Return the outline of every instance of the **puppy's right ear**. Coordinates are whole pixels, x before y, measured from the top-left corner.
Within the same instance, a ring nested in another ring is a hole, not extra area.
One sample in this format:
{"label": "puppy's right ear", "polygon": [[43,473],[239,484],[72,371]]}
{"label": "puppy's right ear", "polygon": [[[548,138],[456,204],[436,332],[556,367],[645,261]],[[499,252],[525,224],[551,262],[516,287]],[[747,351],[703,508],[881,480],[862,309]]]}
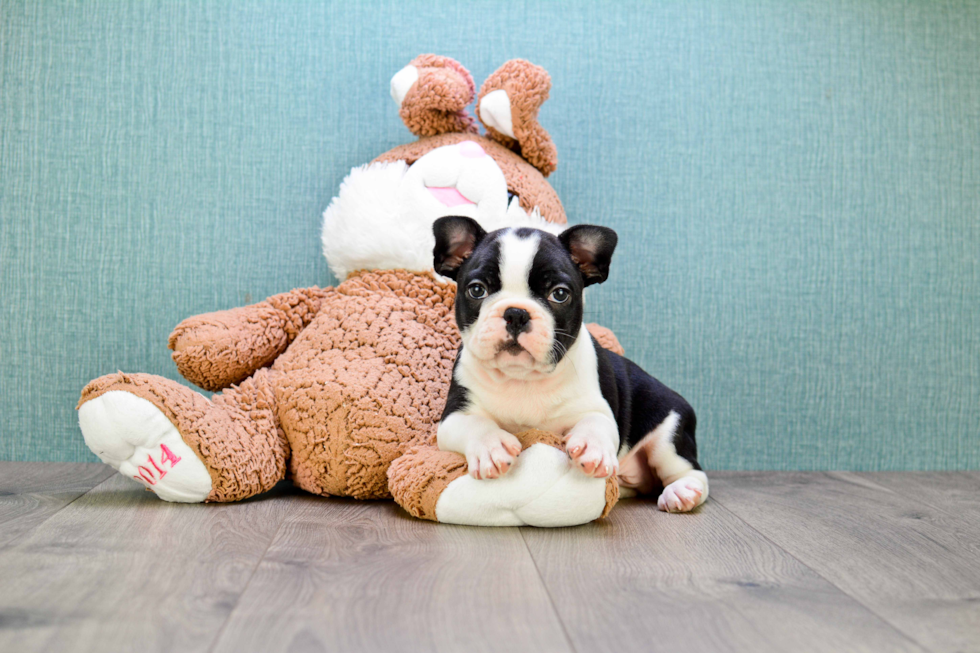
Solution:
{"label": "puppy's right ear", "polygon": [[615,231],[606,227],[590,225],[576,225],[566,230],[559,235],[559,239],[569,253],[573,262],[578,266],[582,274],[585,286],[603,282],[607,279],[612,256],[618,241],[618,237]]}
{"label": "puppy's right ear", "polygon": [[446,216],[436,220],[433,225],[433,231],[435,238],[435,246],[433,251],[435,272],[455,280],[460,267],[486,235],[485,230],[474,220],[468,217],[458,216]]}

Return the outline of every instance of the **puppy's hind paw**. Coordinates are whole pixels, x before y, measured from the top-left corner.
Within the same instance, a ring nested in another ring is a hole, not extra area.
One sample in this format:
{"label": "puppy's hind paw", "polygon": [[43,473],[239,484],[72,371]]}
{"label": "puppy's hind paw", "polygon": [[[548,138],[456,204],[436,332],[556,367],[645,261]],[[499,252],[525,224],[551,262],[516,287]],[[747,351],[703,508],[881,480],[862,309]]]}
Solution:
{"label": "puppy's hind paw", "polygon": [[688,512],[702,504],[707,497],[707,485],[699,478],[693,475],[683,477],[665,487],[658,500],[658,508],[663,511],[673,513]]}

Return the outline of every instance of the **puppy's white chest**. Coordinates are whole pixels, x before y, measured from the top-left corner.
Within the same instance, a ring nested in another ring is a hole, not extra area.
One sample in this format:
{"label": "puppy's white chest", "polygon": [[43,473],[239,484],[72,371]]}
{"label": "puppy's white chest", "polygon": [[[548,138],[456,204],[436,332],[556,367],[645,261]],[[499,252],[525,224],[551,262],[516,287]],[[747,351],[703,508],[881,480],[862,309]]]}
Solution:
{"label": "puppy's white chest", "polygon": [[531,428],[535,428],[561,433],[575,423],[573,418],[569,425],[569,406],[573,404],[562,390],[536,388],[531,384],[520,382],[504,384],[490,392],[483,392],[474,397],[475,403],[485,411],[505,430],[515,433]]}
{"label": "puppy's white chest", "polygon": [[500,379],[480,368],[479,364],[465,359],[456,369],[457,381],[468,390],[468,399],[478,411],[484,413],[496,422],[500,428],[515,433],[534,427],[561,435],[577,424],[584,414],[600,412],[612,418],[612,412],[603,396],[599,385],[595,353],[590,341],[581,342],[581,337],[572,347],[563,361],[555,371],[532,380]]}

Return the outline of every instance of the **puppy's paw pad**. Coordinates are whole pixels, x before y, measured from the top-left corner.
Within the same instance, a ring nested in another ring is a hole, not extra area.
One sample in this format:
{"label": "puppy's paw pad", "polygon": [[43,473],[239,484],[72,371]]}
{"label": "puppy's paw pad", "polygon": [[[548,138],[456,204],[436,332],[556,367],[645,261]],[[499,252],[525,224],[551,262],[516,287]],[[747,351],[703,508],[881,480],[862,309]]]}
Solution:
{"label": "puppy's paw pad", "polygon": [[684,477],[668,485],[663,491],[658,500],[658,507],[665,512],[678,513],[692,510],[701,504],[706,494],[704,485],[699,479],[692,477]]}
{"label": "puppy's paw pad", "polygon": [[183,440],[173,423],[152,402],[124,391],[111,391],[83,403],[79,409],[79,422],[86,444],[105,463],[110,465],[123,475],[136,480],[165,500],[177,502],[196,503],[203,502],[211,492],[212,482],[207,468]]}

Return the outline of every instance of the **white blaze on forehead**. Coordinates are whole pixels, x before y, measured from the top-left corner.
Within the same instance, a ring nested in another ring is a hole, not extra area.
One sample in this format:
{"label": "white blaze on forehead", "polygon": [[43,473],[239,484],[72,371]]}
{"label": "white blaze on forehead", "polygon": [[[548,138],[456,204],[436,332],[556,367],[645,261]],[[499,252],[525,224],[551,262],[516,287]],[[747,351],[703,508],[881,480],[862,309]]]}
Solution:
{"label": "white blaze on forehead", "polygon": [[499,263],[502,291],[518,295],[529,296],[530,292],[528,280],[530,272],[538,247],[540,236],[535,233],[523,238],[519,236],[511,228],[500,237],[500,259]]}

